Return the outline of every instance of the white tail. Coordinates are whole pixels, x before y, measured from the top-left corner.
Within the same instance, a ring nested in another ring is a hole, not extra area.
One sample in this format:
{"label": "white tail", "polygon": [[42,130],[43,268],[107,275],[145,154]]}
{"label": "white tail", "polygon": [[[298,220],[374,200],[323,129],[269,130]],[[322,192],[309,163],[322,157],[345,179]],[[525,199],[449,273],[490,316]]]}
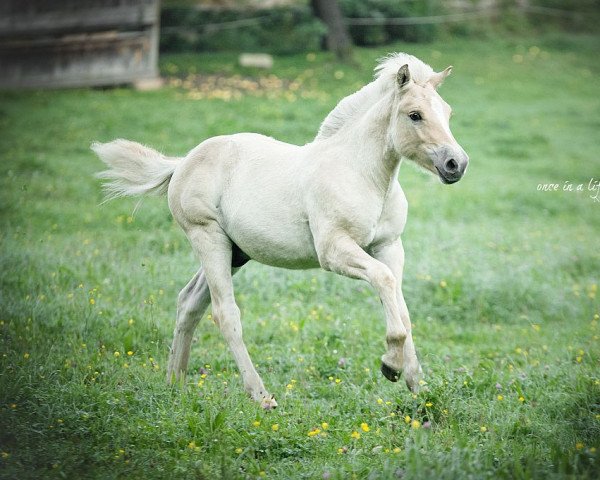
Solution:
{"label": "white tail", "polygon": [[112,199],[123,196],[134,196],[146,194],[162,195],[166,193],[172,175],[178,163],[178,158],[166,157],[157,151],[135,142],[122,139],[118,139],[108,143],[93,143],[90,147],[109,168],[108,170],[98,173],[97,177],[107,181],[102,184],[106,194],[106,200]]}

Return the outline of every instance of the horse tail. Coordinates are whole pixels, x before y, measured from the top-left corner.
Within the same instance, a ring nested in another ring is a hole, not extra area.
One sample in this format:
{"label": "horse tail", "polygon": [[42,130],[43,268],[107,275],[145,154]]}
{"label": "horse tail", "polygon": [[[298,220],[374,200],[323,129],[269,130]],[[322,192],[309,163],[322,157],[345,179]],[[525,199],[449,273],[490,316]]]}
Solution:
{"label": "horse tail", "polygon": [[107,143],[92,143],[91,148],[106,165],[110,168],[95,175],[105,181],[102,186],[106,194],[106,201],[123,196],[134,196],[146,194],[161,195],[166,193],[172,176],[178,164],[179,159],[165,156],[157,151],[138,143],[122,139],[118,139]]}

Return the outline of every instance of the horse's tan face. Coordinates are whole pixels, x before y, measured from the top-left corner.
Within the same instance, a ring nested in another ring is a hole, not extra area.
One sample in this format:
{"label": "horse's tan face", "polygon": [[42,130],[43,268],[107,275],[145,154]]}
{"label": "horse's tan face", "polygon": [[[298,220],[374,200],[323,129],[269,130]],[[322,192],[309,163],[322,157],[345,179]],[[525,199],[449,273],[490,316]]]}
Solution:
{"label": "horse's tan face", "polygon": [[399,154],[415,162],[427,170],[437,175],[443,183],[449,184],[454,183],[461,179],[466,170],[469,160],[468,156],[452,135],[449,126],[449,122],[452,111],[449,105],[441,98],[436,89],[450,72],[451,66],[439,73],[434,74],[425,85],[420,85],[411,80],[408,66],[404,65],[398,72],[398,91],[397,100],[391,125],[394,147]]}

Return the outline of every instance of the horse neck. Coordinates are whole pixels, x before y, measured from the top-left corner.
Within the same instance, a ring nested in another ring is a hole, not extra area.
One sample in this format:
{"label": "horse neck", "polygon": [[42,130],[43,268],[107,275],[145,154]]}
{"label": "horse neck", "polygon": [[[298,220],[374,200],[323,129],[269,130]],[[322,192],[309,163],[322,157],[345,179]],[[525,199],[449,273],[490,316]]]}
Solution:
{"label": "horse neck", "polygon": [[400,158],[392,148],[388,133],[392,111],[393,92],[388,92],[377,101],[362,115],[358,118],[348,122],[333,137],[339,144],[340,148],[344,149],[347,153],[340,156],[341,161],[350,162],[353,170],[361,173],[363,178],[370,180],[377,189],[384,195],[389,191],[391,184],[397,180]]}

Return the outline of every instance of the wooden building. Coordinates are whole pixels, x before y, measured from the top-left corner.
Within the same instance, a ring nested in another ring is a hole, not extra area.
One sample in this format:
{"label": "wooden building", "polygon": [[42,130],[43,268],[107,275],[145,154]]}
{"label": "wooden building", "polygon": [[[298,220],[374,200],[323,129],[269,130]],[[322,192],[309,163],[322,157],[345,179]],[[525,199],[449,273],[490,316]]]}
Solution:
{"label": "wooden building", "polygon": [[96,86],[135,83],[151,83],[158,78],[159,0],[0,0],[0,89],[19,88]]}

